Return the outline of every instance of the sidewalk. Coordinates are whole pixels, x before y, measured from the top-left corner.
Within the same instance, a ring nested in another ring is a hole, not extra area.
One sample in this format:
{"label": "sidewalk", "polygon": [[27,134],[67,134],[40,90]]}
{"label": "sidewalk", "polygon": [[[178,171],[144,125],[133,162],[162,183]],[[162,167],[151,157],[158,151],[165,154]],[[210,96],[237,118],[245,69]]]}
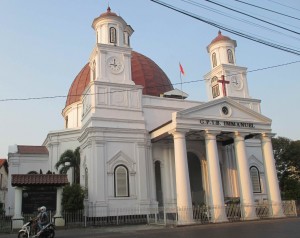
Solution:
{"label": "sidewalk", "polygon": [[[215,224],[198,225],[179,227],[169,227],[154,225],[131,225],[123,226],[101,227],[78,228],[72,229],[62,229],[64,228],[57,229],[55,237],[59,238],[80,237],[121,237],[126,238],[141,237],[145,238],[147,237],[164,238],[168,237],[177,238],[185,237],[194,238],[199,237],[199,233],[203,237],[218,238],[222,237],[223,238],[263,238],[267,237],[274,238],[300,238],[300,217],[293,218],[275,219],[265,220],[261,220],[242,222]],[[17,238],[17,232],[10,234],[0,234],[0,238]]]}

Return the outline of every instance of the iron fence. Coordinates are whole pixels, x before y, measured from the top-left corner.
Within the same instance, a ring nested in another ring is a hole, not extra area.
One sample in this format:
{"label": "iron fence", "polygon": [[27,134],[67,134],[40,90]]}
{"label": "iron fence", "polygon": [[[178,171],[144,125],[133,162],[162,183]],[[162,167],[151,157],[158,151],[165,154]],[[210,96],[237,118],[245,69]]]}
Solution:
{"label": "iron fence", "polygon": [[10,216],[6,216],[5,213],[0,213],[0,231],[3,232],[10,232],[11,230],[11,218]]}
{"label": "iron fence", "polygon": [[[296,201],[284,201],[280,204],[272,204],[266,203],[251,205],[242,205],[238,203],[226,204],[225,207],[196,206],[189,208],[172,206],[166,207],[155,207],[151,208],[147,207],[121,208],[111,208],[93,205],[86,206],[84,210],[73,212],[62,212],[62,218],[64,219],[66,228],[77,227],[108,226],[119,225],[142,224],[175,225],[187,223],[205,224],[215,222],[214,217],[217,214],[224,214],[225,218],[223,221],[235,222],[244,220],[244,216],[245,212],[253,211],[255,219],[265,219],[274,218],[273,211],[280,212],[287,217],[297,216]],[[0,232],[11,231],[11,218],[0,213]],[[36,217],[35,213],[31,214],[22,214],[25,223],[32,217]],[[54,212],[49,212],[50,221],[55,222],[55,216],[53,217]]]}

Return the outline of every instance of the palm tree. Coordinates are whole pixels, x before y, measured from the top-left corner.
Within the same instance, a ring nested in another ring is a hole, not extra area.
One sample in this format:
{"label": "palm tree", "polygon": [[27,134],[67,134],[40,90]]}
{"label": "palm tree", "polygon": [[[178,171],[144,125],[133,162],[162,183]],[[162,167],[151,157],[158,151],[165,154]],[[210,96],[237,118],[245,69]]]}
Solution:
{"label": "palm tree", "polygon": [[78,184],[80,183],[80,149],[78,146],[74,151],[72,150],[66,150],[60,157],[59,161],[55,164],[55,169],[56,167],[57,171],[60,166],[59,173],[62,174],[66,174],[69,169],[72,168],[73,168],[73,183]]}

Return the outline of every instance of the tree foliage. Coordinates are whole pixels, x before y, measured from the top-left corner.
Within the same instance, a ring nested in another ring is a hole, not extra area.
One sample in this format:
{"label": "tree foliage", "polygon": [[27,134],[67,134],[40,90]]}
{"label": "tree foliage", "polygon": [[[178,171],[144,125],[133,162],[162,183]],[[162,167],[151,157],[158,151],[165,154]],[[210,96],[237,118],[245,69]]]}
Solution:
{"label": "tree foliage", "polygon": [[74,151],[72,150],[66,150],[60,157],[59,161],[55,164],[55,168],[58,170],[59,168],[59,173],[61,174],[65,174],[69,171],[68,170],[72,168],[74,173],[73,180],[74,183],[79,184],[80,182],[80,149],[78,146]]}
{"label": "tree foliage", "polygon": [[84,191],[79,184],[72,184],[74,185],[69,185],[65,187],[64,186],[62,197],[62,205],[64,210],[67,211],[75,211],[82,210],[84,207],[83,200],[84,202]]}
{"label": "tree foliage", "polygon": [[273,138],[272,141],[274,153],[274,157],[276,161],[276,166],[278,174],[279,183],[283,199],[291,199],[300,200],[300,141],[293,141],[287,138],[281,137]]}

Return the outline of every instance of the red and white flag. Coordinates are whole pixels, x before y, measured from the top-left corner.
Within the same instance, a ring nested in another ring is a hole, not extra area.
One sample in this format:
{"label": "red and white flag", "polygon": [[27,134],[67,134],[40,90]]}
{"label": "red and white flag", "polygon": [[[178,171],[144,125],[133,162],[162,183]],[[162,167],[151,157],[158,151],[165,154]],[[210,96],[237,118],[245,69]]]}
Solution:
{"label": "red and white flag", "polygon": [[183,76],[185,74],[184,71],[184,70],[181,64],[179,62],[180,72]]}

